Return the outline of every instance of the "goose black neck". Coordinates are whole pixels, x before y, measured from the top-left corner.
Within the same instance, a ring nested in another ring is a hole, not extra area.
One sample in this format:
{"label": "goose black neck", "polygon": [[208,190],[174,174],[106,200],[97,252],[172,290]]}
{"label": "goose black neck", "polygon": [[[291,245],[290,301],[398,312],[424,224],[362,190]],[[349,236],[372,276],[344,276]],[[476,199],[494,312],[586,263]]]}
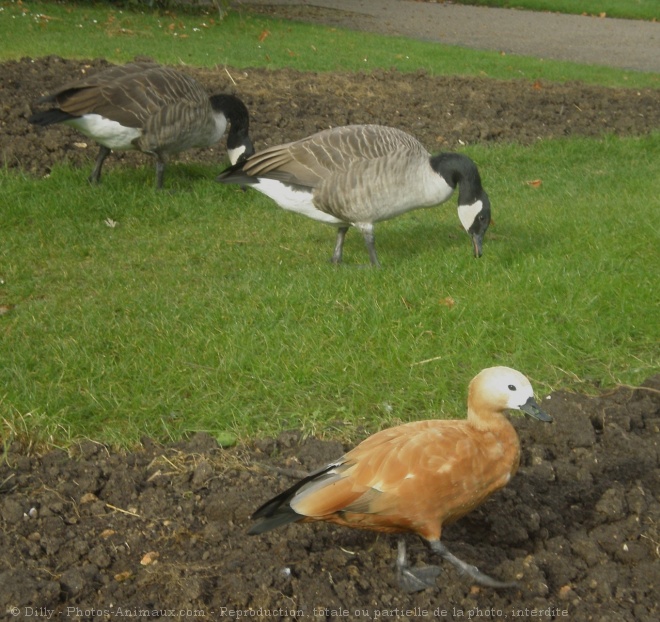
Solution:
{"label": "goose black neck", "polygon": [[248,110],[244,103],[237,97],[227,94],[219,94],[210,97],[210,102],[214,111],[223,113],[231,125],[231,131],[237,131],[242,130],[247,133],[249,129],[249,115]]}
{"label": "goose black neck", "polygon": [[430,162],[433,169],[444,178],[447,183],[453,188],[459,187],[459,195],[458,200],[460,205],[472,204],[482,196],[483,190],[480,175],[476,164],[468,157],[462,154],[454,153],[442,153],[431,157]]}

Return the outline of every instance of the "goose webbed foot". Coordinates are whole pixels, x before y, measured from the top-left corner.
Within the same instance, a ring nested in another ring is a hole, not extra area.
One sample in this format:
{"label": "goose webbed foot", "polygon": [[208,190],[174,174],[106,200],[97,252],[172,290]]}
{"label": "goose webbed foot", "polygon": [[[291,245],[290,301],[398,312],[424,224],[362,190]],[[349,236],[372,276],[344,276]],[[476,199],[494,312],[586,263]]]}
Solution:
{"label": "goose webbed foot", "polygon": [[476,566],[468,564],[455,556],[439,541],[429,541],[432,550],[440,555],[445,560],[453,564],[461,573],[466,575],[476,583],[482,586],[499,589],[517,587],[517,582],[505,582],[499,581],[480,571]]}
{"label": "goose webbed foot", "polygon": [[437,566],[424,566],[412,569],[408,563],[404,539],[400,539],[398,543],[397,568],[397,575],[400,587],[406,592],[411,593],[421,591],[425,589],[437,587],[436,580],[442,570]]}

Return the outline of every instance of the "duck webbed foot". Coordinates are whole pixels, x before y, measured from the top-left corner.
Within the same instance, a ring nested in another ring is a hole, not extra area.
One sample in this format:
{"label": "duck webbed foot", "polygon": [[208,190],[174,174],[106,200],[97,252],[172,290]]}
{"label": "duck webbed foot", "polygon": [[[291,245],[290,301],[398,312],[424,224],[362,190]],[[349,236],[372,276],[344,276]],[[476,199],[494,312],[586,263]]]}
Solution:
{"label": "duck webbed foot", "polygon": [[461,573],[466,575],[476,583],[483,586],[498,589],[516,587],[517,582],[505,582],[499,581],[480,571],[476,566],[468,564],[455,556],[438,540],[429,542],[431,549],[438,554],[445,560],[453,564]]}
{"label": "duck webbed foot", "polygon": [[400,587],[405,591],[409,593],[417,592],[425,589],[437,587],[436,580],[442,570],[437,566],[424,566],[416,568],[411,568],[408,563],[405,542],[402,537],[398,543],[397,568],[397,575]]}

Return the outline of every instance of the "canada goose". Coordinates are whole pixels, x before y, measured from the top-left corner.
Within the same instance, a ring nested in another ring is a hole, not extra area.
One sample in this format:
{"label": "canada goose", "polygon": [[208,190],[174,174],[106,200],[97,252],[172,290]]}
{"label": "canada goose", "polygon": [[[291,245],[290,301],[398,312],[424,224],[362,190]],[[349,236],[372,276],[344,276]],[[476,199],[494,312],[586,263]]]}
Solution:
{"label": "canada goose", "polygon": [[298,141],[268,148],[225,170],[217,178],[218,182],[251,185],[277,202],[280,207],[338,227],[338,233],[332,263],[341,263],[344,240],[350,224],[362,232],[372,265],[379,265],[374,243],[374,223],[392,218],[416,208],[435,206],[449,199],[458,185],[458,213],[461,223],[472,239],[474,256],[481,257],[483,237],[490,223],[490,201],[482,186],[478,169],[472,160],[461,154],[447,153],[431,156],[418,140],[398,129],[375,125],[354,125],[325,130]]}
{"label": "canada goose", "polygon": [[103,163],[112,150],[137,150],[154,155],[156,159],[157,187],[162,189],[164,170],[168,156],[195,147],[208,147],[217,143],[224,134],[228,120],[231,125],[227,140],[228,155],[233,164],[255,152],[249,137],[249,117],[247,109],[241,100],[232,95],[222,94],[209,97],[202,86],[194,79],[174,69],[149,62],[138,62],[126,65],[113,67],[80,80],[66,84],[55,92],[42,98],[39,102],[54,102],[54,108],[32,115],[28,122],[42,127],[59,122],[74,127],[101,145],[89,182],[99,183]]}
{"label": "canada goose", "polygon": [[[393,533],[413,532],[427,541],[431,549],[479,584],[496,588],[513,586],[496,580],[451,554],[440,540],[443,527],[468,513],[509,482],[519,466],[520,446],[516,431],[504,414],[505,410],[518,410],[540,421],[551,422],[552,418],[541,410],[535,401],[530,381],[518,371],[505,367],[492,367],[481,371],[469,384],[466,420],[429,420],[413,422],[386,429],[371,436],[340,458],[301,480],[257,509],[251,519],[258,520],[247,533],[259,534],[292,522],[324,521],[354,528]],[[397,566],[401,586],[408,591],[417,591],[434,585],[440,568],[429,566],[413,569],[407,565],[404,539],[400,539]]]}

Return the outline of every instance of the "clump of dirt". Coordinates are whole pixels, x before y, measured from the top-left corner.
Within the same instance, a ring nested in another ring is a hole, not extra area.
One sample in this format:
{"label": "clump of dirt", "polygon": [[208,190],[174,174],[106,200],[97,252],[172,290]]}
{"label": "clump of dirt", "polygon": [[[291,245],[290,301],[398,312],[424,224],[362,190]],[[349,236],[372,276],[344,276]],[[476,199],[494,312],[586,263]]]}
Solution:
{"label": "clump of dirt", "polygon": [[[310,471],[341,455],[344,449],[338,442],[323,441],[290,432],[246,446],[222,450],[213,439],[200,433],[187,441],[164,446],[145,440],[141,450],[120,454],[87,440],[68,452],[57,450],[34,456],[16,444],[6,449],[0,469],[0,611],[21,620],[49,610],[53,619],[104,620],[130,615],[139,620],[190,617],[229,619],[252,616],[272,620],[393,618],[404,619],[509,619],[652,622],[660,617],[656,586],[660,585],[660,376],[655,376],[639,389],[623,388],[594,398],[557,392],[544,400],[544,408],[556,419],[552,426],[515,418],[524,451],[520,471],[510,484],[474,512],[446,530],[444,540],[452,552],[501,580],[517,579],[520,587],[498,591],[475,587],[446,564],[435,588],[409,596],[398,589],[394,569],[396,538],[327,525],[292,525],[258,537],[246,536],[250,513],[272,494],[293,483],[286,470]],[[409,537],[409,549],[414,565],[437,562],[419,538]]]}
{"label": "clump of dirt", "polygon": [[[393,70],[364,73],[304,73],[289,69],[277,70],[260,68],[238,69],[228,67],[212,69],[185,68],[211,92],[231,92],[240,96],[248,106],[252,117],[251,132],[256,149],[300,138],[332,126],[361,123],[373,123],[395,126],[414,135],[431,151],[454,150],[466,144],[481,142],[513,142],[529,144],[541,139],[569,136],[634,135],[648,134],[660,127],[660,90],[617,89],[574,83],[561,84],[520,80],[503,81],[480,78],[429,75],[424,71],[406,74]],[[31,126],[27,121],[32,112],[39,108],[38,99],[62,84],[109,66],[106,60],[80,61],[49,57],[37,59],[25,59],[0,64],[0,97],[4,105],[0,108],[0,165],[42,176],[63,160],[91,170],[97,149],[89,140],[71,128],[54,125],[45,129]],[[211,163],[223,167],[226,158],[224,148],[190,151],[180,155],[179,160]],[[106,166],[109,171],[119,161],[142,167],[150,158],[141,154],[123,153],[109,159]]]}

